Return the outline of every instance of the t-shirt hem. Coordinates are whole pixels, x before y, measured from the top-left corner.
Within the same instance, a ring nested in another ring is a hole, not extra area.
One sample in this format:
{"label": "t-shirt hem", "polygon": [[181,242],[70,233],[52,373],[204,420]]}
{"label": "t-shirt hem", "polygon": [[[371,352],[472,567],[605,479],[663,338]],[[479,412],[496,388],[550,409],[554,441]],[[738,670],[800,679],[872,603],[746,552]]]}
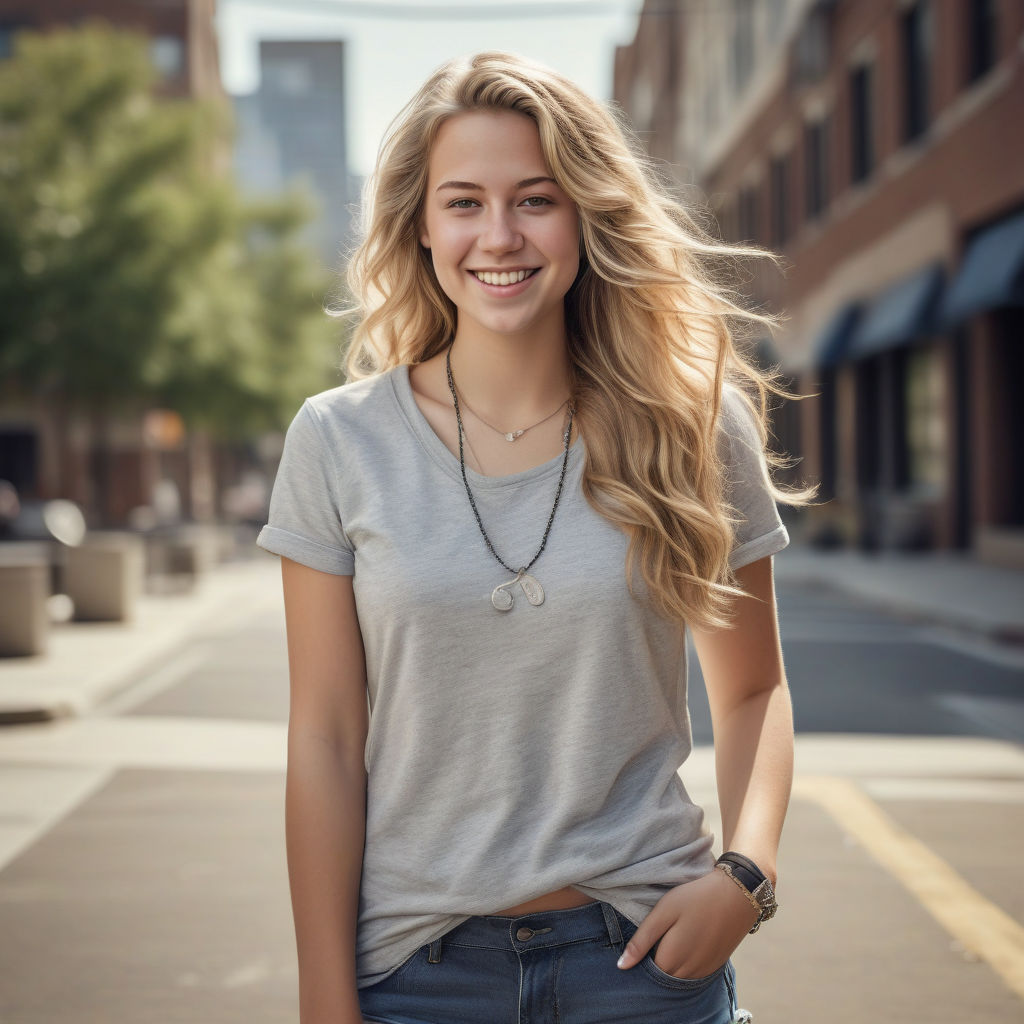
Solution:
{"label": "t-shirt hem", "polygon": [[357,973],[357,989],[366,988],[379,983],[391,975],[401,967],[414,955],[425,946],[430,944],[469,919],[471,915],[452,915],[431,937],[419,943],[412,949],[401,951],[397,960],[393,965],[380,971],[369,972],[362,974]]}
{"label": "t-shirt hem", "polygon": [[308,539],[273,526],[267,525],[261,529],[256,541],[257,545],[270,553],[287,557],[308,567],[336,575],[354,575],[354,554],[324,546]]}
{"label": "t-shirt hem", "polygon": [[732,551],[729,560],[730,569],[735,570],[764,557],[775,554],[784,549],[791,542],[785,525],[780,523],[777,527],[768,533],[744,543]]}

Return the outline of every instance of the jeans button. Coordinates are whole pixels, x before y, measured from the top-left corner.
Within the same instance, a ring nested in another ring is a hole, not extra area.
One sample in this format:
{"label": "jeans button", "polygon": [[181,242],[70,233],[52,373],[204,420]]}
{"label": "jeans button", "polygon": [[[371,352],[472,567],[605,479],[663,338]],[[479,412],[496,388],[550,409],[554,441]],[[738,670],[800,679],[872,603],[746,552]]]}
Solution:
{"label": "jeans button", "polygon": [[526,941],[533,936],[534,932],[530,927],[522,927],[517,930],[516,938],[522,941]]}

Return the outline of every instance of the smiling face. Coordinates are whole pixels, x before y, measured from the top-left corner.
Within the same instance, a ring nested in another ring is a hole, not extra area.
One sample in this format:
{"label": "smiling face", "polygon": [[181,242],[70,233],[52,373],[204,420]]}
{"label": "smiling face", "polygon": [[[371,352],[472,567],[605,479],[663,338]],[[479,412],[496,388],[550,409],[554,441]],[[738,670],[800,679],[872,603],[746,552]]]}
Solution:
{"label": "smiling face", "polygon": [[457,115],[444,122],[432,147],[419,241],[430,250],[438,283],[458,309],[458,331],[475,330],[501,335],[549,332],[564,340],[564,298],[579,270],[579,221],[575,206],[552,178],[543,156],[537,127],[531,118],[512,111],[474,111]]}

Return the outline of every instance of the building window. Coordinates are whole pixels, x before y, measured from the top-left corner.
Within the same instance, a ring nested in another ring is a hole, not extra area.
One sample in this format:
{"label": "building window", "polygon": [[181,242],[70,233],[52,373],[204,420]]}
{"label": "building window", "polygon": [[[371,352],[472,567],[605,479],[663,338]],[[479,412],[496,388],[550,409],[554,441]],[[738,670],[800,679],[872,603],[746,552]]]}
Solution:
{"label": "building window", "polygon": [[754,7],[753,0],[734,0],[734,18],[732,42],[732,67],[734,92],[740,93],[751,77],[754,61]]}
{"label": "building window", "polygon": [[719,236],[723,241],[734,242],[738,240],[738,222],[736,202],[731,200],[724,200],[718,209],[717,218],[719,229]]}
{"label": "building window", "polygon": [[314,88],[312,67],[308,61],[300,58],[281,57],[266,61],[262,68],[263,81],[262,88],[268,95],[298,97],[310,96]]}
{"label": "building window", "polygon": [[901,37],[902,41],[904,114],[903,137],[905,142],[911,141],[923,134],[927,127],[929,115],[929,86],[932,64],[932,30],[930,2],[919,0],[901,14]]}
{"label": "building window", "polygon": [[150,59],[155,69],[162,78],[174,78],[180,76],[184,69],[184,47],[183,40],[175,36],[163,35],[154,37],[150,42]]}
{"label": "building window", "polygon": [[807,219],[815,219],[823,213],[828,203],[828,179],[829,175],[828,144],[830,129],[827,117],[807,122],[805,129],[804,146],[805,160],[805,207]]}
{"label": "building window", "polygon": [[851,108],[851,179],[854,184],[864,181],[872,174],[874,163],[873,70],[871,64],[865,63],[857,66],[851,71],[850,80]]}
{"label": "building window", "polygon": [[933,346],[910,349],[907,354],[905,379],[906,441],[906,481],[911,490],[923,496],[937,496],[943,493],[946,485],[947,468],[946,455],[949,439],[947,435],[947,418],[944,400],[944,377],[940,350]]}
{"label": "building window", "polygon": [[989,71],[995,65],[996,55],[996,43],[998,36],[997,0],[968,0],[966,7],[966,14],[968,21],[968,83],[972,83]]}
{"label": "building window", "polygon": [[790,215],[790,156],[787,154],[772,158],[770,170],[771,224],[770,245],[774,248],[782,248],[789,241]]}
{"label": "building window", "polygon": [[738,208],[738,222],[739,240],[744,241],[759,241],[759,214],[758,189],[756,185],[748,185],[740,189]]}

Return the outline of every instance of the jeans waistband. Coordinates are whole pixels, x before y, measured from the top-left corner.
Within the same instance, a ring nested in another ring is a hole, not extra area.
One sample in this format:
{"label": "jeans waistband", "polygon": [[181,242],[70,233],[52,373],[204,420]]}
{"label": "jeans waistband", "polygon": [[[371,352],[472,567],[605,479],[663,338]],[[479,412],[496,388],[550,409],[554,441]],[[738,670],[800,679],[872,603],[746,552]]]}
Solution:
{"label": "jeans waistband", "polygon": [[592,939],[607,939],[611,945],[619,945],[622,941],[621,926],[613,908],[602,900],[576,907],[556,910],[544,910],[512,917],[500,916],[474,916],[461,923],[431,944],[431,959],[437,958],[443,945],[450,944],[507,950],[519,953],[530,949],[567,944]]}

